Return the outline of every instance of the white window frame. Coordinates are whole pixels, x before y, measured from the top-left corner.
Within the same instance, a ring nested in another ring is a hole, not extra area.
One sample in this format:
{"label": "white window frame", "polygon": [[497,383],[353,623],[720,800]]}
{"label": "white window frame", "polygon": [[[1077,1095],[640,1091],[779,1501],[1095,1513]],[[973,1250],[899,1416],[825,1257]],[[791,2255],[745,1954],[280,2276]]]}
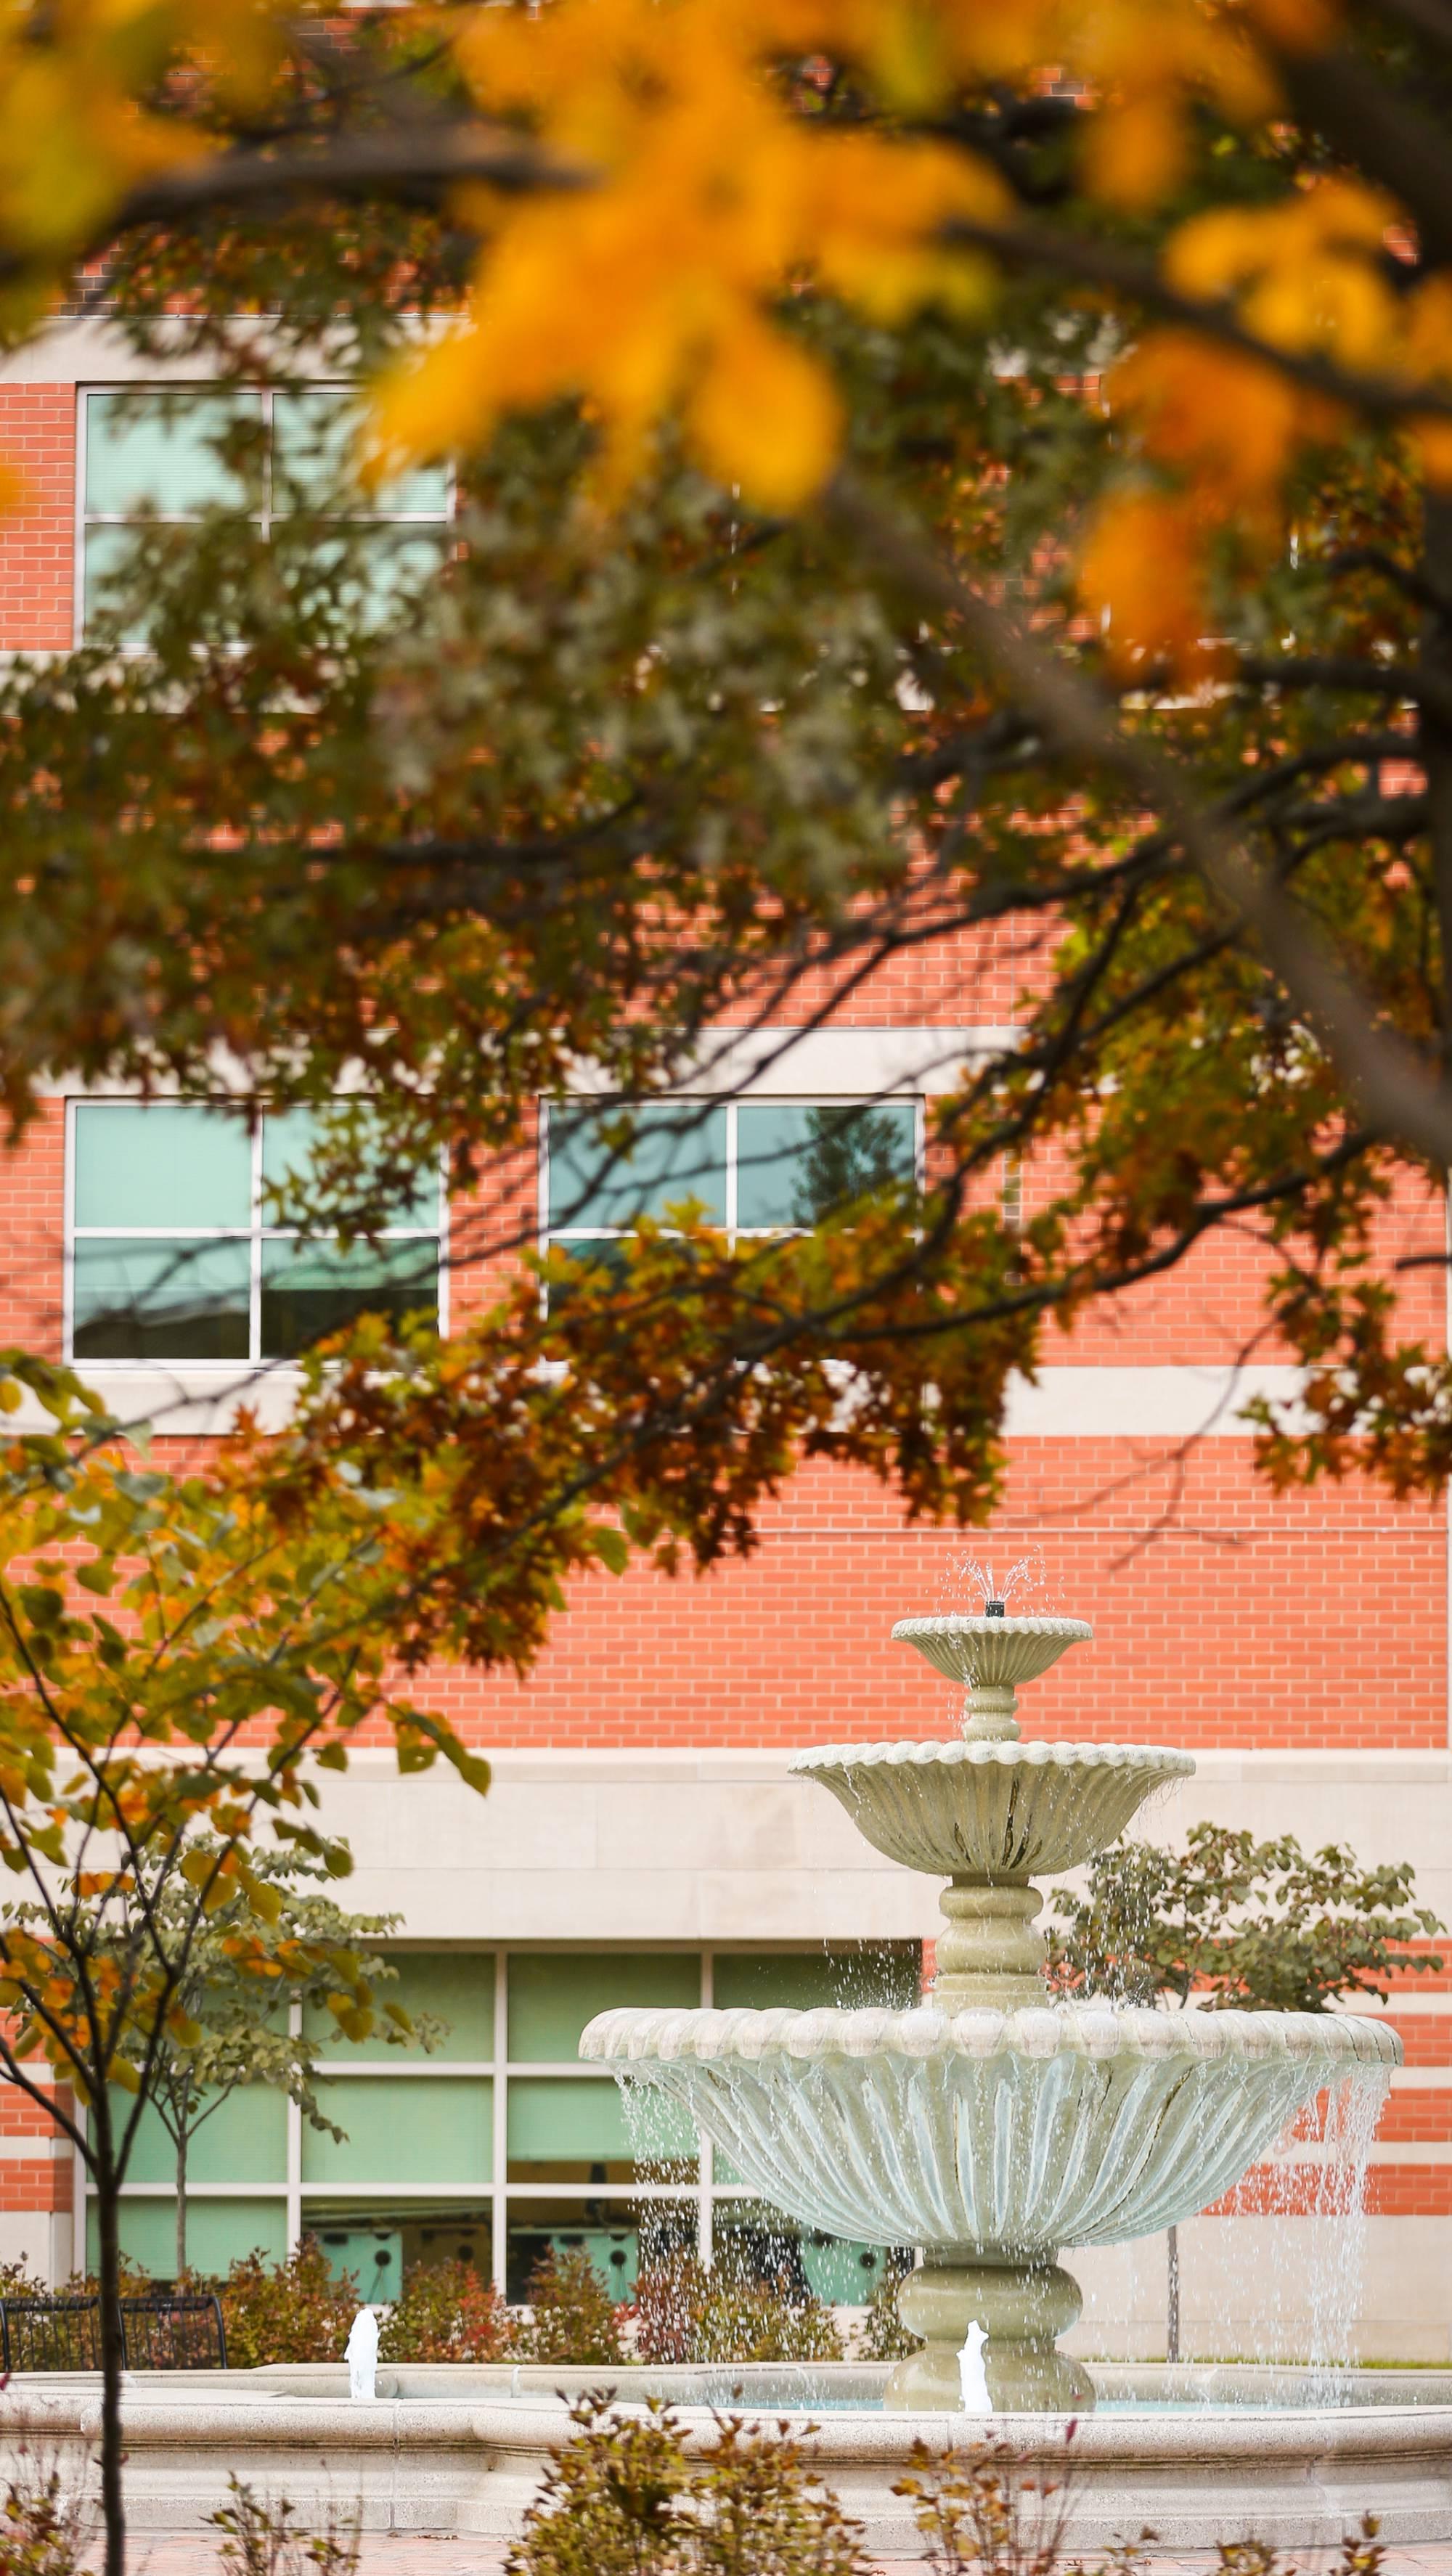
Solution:
{"label": "white window frame", "polygon": [[[261,1307],[264,1245],[273,1242],[325,1243],[337,1239],[324,1233],[305,1235],[297,1229],[263,1222],[262,1132],[266,1111],[250,1122],[250,1222],[246,1227],[127,1226],[78,1228],[75,1220],[76,1120],[78,1111],[105,1113],[118,1109],[192,1107],[225,1110],[226,1103],[179,1095],[144,1104],[131,1095],[70,1096],[65,1103],[64,1182],[65,1240],[62,1295],[63,1347],[66,1363],[86,1370],[127,1371],[153,1374],[160,1368],[234,1376],[239,1369],[283,1369],[295,1363],[261,1355]],[[249,1243],[249,1356],[245,1359],[188,1360],[157,1358],[77,1360],[74,1349],[76,1242],[147,1241]],[[389,1227],[379,1237],[380,1243],[427,1241],[437,1244],[437,1316],[440,1335],[449,1331],[448,1264],[450,1209],[441,1157],[438,1175],[437,1223],[434,1227],[416,1225]]]}
{"label": "white window frame", "polygon": [[[274,393],[350,393],[357,385],[335,375],[277,388],[224,383],[216,377],[178,378],[167,375],[151,380],[95,380],[76,384],[73,582],[73,643],[77,648],[85,639],[86,535],[91,528],[134,527],[148,523],[136,514],[93,512],[87,508],[90,397],[124,394],[139,398],[170,393],[202,395],[235,392],[258,396],[265,435],[262,496],[258,509],[238,514],[258,529],[265,543],[271,540],[274,516],[286,521],[300,514],[272,510]],[[446,499],[442,512],[407,512],[368,507],[340,514],[318,514],[321,525],[450,528],[457,522],[457,475],[452,465],[447,468]],[[159,511],[149,514],[150,524],[185,526],[198,524],[200,513]],[[127,640],[119,649],[128,656],[146,652],[145,643]]]}

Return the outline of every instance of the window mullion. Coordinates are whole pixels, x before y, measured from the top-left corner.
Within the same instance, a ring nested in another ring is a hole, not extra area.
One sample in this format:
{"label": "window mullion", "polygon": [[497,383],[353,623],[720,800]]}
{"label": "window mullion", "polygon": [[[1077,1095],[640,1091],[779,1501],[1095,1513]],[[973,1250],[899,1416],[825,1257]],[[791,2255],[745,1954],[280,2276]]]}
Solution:
{"label": "window mullion", "polygon": [[734,1099],[727,1102],[725,1138],[726,1154],[725,1189],[725,1224],[728,1246],[734,1250],[736,1238],[738,1202],[737,1171],[738,1147],[738,1104]]}
{"label": "window mullion", "polygon": [[495,1951],[493,2069],[491,2104],[492,2116],[492,2141],[491,2260],[493,2281],[502,2298],[506,2293],[508,2204],[507,2181],[508,2136],[507,2113],[508,1952],[502,1944]]}
{"label": "window mullion", "polygon": [[274,511],[273,465],[274,447],[274,396],[271,387],[262,387],[261,392],[262,421],[264,432],[262,463],[262,503],[259,522],[263,543],[270,544]]}
{"label": "window mullion", "polygon": [[253,1362],[260,1362],[263,1356],[261,1345],[262,1245],[262,1180],[263,1114],[259,1111],[252,1123],[251,1221],[249,1235],[249,1353]]}
{"label": "window mullion", "polygon": [[[714,2144],[704,2130],[698,2130],[698,2253],[700,2261],[708,2271],[712,2266],[714,2251]],[[703,2008],[710,2008],[714,2001],[714,1952],[708,1948],[701,1953],[700,2003]]]}

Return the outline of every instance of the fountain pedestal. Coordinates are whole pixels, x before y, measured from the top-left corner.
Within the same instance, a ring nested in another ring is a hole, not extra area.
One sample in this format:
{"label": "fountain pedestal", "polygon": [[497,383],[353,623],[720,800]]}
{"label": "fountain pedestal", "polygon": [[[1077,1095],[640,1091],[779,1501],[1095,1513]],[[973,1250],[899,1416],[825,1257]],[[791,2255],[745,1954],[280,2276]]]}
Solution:
{"label": "fountain pedestal", "polygon": [[931,1990],[933,2002],[951,2013],[978,2005],[1013,2011],[1043,2003],[1044,1937],[1033,1927],[1042,1905],[1041,1893],[1027,1882],[962,1875],[953,1878],[938,1899],[946,1924],[936,1943],[936,1970]]}
{"label": "fountain pedestal", "polygon": [[894,2411],[961,2410],[959,2355],[970,2323],[977,2321],[988,2333],[983,2359],[993,2412],[1075,2411],[1093,2408],[1093,2385],[1081,2365],[1058,2351],[1055,2340],[1076,2322],[1083,2306],[1078,2285],[1064,2268],[1050,2261],[1031,2263],[966,2250],[960,2259],[936,2249],[919,2269],[905,2277],[898,2296],[899,2315],[910,2331],[923,2338],[923,2349],[896,2363],[887,2383],[882,2403]]}

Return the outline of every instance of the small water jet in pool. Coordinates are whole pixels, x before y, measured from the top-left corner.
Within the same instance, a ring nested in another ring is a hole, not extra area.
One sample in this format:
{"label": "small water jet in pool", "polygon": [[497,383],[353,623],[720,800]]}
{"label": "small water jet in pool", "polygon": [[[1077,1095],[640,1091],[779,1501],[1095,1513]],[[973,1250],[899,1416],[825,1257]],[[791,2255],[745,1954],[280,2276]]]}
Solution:
{"label": "small water jet in pool", "polygon": [[1093,1632],[1076,1618],[1011,1615],[1009,1588],[975,1565],[985,1610],[901,1619],[891,1632],[967,1692],[960,1740],[822,1746],[796,1756],[791,1770],[828,1788],[886,1857],[945,1878],[934,1982],[923,2005],[907,2010],[615,2010],[596,2017],[582,2037],[580,2053],[678,2101],[753,2191],[804,2225],[874,2245],[918,2244],[925,2259],[901,2284],[898,2312],[923,2346],[892,2369],[882,2403],[898,2411],[962,2409],[961,2349],[972,2320],[987,2328],[983,2360],[993,2410],[1084,2412],[1096,2402],[1090,2375],[1058,2345],[1081,2311],[1079,2287],[1058,2259],[1064,2248],[1122,2243],[1184,2221],[1232,2189],[1289,2125],[1329,2093],[1355,2105],[1342,2126],[1368,2136],[1401,2046],[1385,2024],[1356,2015],[1155,2009],[1100,2000],[1048,2002],[1034,1874],[1070,1871],[1116,1839],[1153,1790],[1195,1769],[1188,1754],[1154,1746],[1023,1741],[1016,1693]]}

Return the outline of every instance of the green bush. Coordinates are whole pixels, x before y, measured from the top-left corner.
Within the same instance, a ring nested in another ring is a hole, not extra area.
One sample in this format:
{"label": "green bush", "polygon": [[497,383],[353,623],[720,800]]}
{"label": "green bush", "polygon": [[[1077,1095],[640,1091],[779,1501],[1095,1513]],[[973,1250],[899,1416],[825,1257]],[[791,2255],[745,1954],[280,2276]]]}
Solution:
{"label": "green bush", "polygon": [[[26,2459],[15,2475],[7,2480],[0,2512],[0,2576],[82,2576],[90,2561],[91,2518],[78,2496],[64,2487],[59,2467]],[[24,2268],[6,2266],[7,2274]],[[22,2295],[10,2289],[5,2295]]]}
{"label": "green bush", "polygon": [[272,2264],[260,2249],[234,2261],[224,2282],[204,2285],[216,2288],[223,2314],[229,2366],[244,2368],[266,2364],[341,2361],[360,2295],[353,2276],[333,2277],[318,2239],[306,2235],[290,2257]]}
{"label": "green bush", "polygon": [[356,2576],[360,2552],[360,2519],[357,2511],[346,2517],[330,2508],[325,2528],[317,2534],[297,2524],[291,2503],[283,2497],[274,2503],[229,2472],[230,2503],[206,2519],[222,2536],[216,2559],[225,2576]]}
{"label": "green bush", "polygon": [[830,2312],[813,2294],[793,2300],[784,2285],[748,2278],[724,2254],[709,2271],[694,2255],[678,2254],[643,2271],[637,2282],[633,2315],[635,2347],[640,2358],[657,2364],[841,2360],[845,2348]]}
{"label": "green bush", "polygon": [[797,2438],[775,2427],[759,2428],[717,2416],[715,2443],[688,2455],[679,2419],[659,2401],[626,2417],[612,2411],[607,2397],[598,2393],[582,2398],[570,2412],[576,2435],[558,2450],[526,2517],[520,2541],[505,2562],[506,2576],[872,2576],[860,2529],[821,2485]]}
{"label": "green bush", "polygon": [[1054,1898],[1047,1961],[1050,1983],[1059,1993],[1101,1995],[1125,2004],[1154,2005],[1167,1996],[1182,2004],[1192,1995],[1207,2008],[1322,2011],[1344,1996],[1372,1993],[1385,2003],[1392,1977],[1441,1972],[1442,1958],[1420,1946],[1444,1928],[1430,1910],[1416,1905],[1412,1864],[1364,1867],[1347,1846],[1329,1845],[1307,1856],[1292,1835],[1258,1843],[1250,1833],[1202,1821],[1190,1828],[1183,1856],[1128,1837],[1090,1862],[1084,1893],[1062,1892]]}
{"label": "green bush", "polygon": [[620,2312],[587,2253],[579,2248],[545,2255],[531,2273],[527,2295],[532,2317],[515,2328],[514,2350],[520,2359],[543,2364],[623,2366],[627,2358],[621,2334]]}
{"label": "green bush", "polygon": [[429,2266],[412,2266],[405,2275],[402,2295],[382,2327],[379,2357],[392,2362],[490,2362],[514,2350],[515,2324],[498,2291],[470,2263],[453,2260]]}
{"label": "green bush", "polygon": [[[1080,2559],[1068,2569],[1063,2549],[1072,2519],[1074,2488],[1071,2423],[1062,2472],[1046,2478],[1027,2472],[1026,2462],[1007,2445],[993,2445],[974,2452],[933,2451],[921,2441],[913,2443],[908,2473],[891,2490],[912,2502],[926,2566],[937,2576],[1090,2576]],[[1271,2543],[1250,2539],[1217,2544],[1217,2576],[1297,2576]],[[1383,2576],[1384,2548],[1378,2543],[1376,2519],[1367,2516],[1358,2535],[1344,2538],[1332,2576]],[[1152,2576],[1148,2547],[1157,2535],[1148,2531],[1113,2545],[1092,2576],[1129,2576],[1142,2568]],[[742,2567],[741,2576],[758,2576],[758,2570]]]}
{"label": "green bush", "polygon": [[869,2303],[866,2316],[853,2339],[852,2358],[871,2362],[895,2362],[922,2348],[922,2339],[912,2334],[902,2321],[898,2309],[898,2293],[905,2275],[890,2264],[879,2279]]}

